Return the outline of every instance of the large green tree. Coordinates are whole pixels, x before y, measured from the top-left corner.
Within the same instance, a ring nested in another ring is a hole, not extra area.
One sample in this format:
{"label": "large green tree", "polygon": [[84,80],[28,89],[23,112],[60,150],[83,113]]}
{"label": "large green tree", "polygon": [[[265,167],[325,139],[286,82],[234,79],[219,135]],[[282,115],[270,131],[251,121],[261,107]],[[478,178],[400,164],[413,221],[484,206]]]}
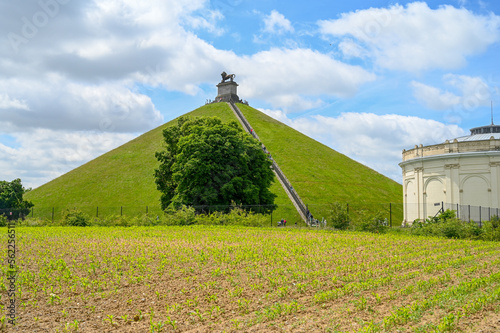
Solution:
{"label": "large green tree", "polygon": [[236,122],[223,123],[221,119],[216,117],[206,117],[192,118],[180,117],[177,125],[166,128],[163,133],[166,146],[164,151],[157,152],[156,156],[160,163],[159,167],[155,172],[157,188],[162,192],[161,205],[163,209],[170,207],[176,208],[182,205],[195,206],[212,206],[212,209],[222,210],[232,203],[239,205],[260,205],[269,208],[274,206],[275,195],[268,190],[274,179],[274,175],[271,169],[271,162],[261,148],[259,142],[241,129]]}
{"label": "large green tree", "polygon": [[[22,215],[26,215],[29,213],[29,209],[34,206],[31,202],[23,199],[23,196],[28,190],[23,187],[22,184],[21,179],[16,179],[10,182],[6,181],[0,181],[0,214],[6,214],[10,218],[18,218]],[[9,215],[11,211],[13,215]]]}

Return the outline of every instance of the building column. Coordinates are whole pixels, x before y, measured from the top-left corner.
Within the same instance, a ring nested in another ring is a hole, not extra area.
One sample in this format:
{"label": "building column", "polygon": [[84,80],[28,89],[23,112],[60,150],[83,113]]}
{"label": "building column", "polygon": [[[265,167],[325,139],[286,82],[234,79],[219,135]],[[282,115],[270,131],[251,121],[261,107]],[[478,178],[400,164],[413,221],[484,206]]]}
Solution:
{"label": "building column", "polygon": [[425,211],[424,204],[424,190],[423,171],[423,167],[415,167],[414,170],[415,174],[416,186],[416,191],[418,218],[420,220],[425,219],[424,216],[424,209]]}
{"label": "building column", "polygon": [[455,204],[459,203],[459,173],[458,171],[459,167],[459,163],[452,163],[448,164],[445,164],[444,169],[445,167],[446,191],[446,195],[445,197],[446,203]]}
{"label": "building column", "polygon": [[500,202],[499,183],[498,183],[500,179],[500,162],[490,162],[491,184],[491,198],[492,208],[500,208]]}
{"label": "building column", "polygon": [[454,164],[451,170],[453,182],[452,188],[452,192],[453,196],[452,199],[452,203],[456,204],[460,204],[460,171],[459,173],[460,164],[456,163],[458,164]]}
{"label": "building column", "polygon": [[445,201],[451,203],[453,203],[453,181],[452,164],[445,164],[444,166],[445,180]]}
{"label": "building column", "polygon": [[[403,196],[403,222],[407,223],[407,217],[408,213],[407,208],[408,203],[407,200],[407,186],[406,173],[406,169],[403,165],[402,167],[402,176]],[[404,154],[404,149],[403,152]]]}

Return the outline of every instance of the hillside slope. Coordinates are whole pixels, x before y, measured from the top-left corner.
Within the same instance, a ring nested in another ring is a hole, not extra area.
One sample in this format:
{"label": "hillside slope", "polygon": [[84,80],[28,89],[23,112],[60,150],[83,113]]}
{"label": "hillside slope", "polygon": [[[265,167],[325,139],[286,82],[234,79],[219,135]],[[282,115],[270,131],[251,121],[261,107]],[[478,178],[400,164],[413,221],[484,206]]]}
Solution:
{"label": "hillside slope", "polygon": [[[237,104],[247,118],[306,204],[308,204],[314,215],[320,217],[325,214],[329,203],[337,201],[359,204],[369,210],[376,210],[375,203],[401,202],[402,196],[401,185],[329,148],[285,125],[246,105]],[[27,193],[26,198],[34,203],[37,211],[54,207],[58,212],[65,208],[78,207],[83,208],[98,207],[98,214],[112,213],[117,214],[132,210],[158,212],[160,195],[154,182],[154,170],[158,164],[154,153],[162,149],[162,131],[165,127],[175,123],[174,119],[87,163]],[[226,103],[217,103],[203,106],[185,115],[188,116],[217,116],[226,121],[237,120]],[[278,196],[276,202],[281,208],[275,213],[276,217],[285,217],[291,221],[298,220],[298,216],[277,180],[270,189]]]}
{"label": "hillside slope", "polygon": [[364,208],[366,209],[387,203],[400,203],[402,199],[402,186],[394,181],[366,166],[357,162],[274,119],[246,105],[238,104],[238,106],[268,149],[272,152],[273,157],[304,201],[312,209],[321,212],[330,204],[334,202],[348,203],[358,209]]}

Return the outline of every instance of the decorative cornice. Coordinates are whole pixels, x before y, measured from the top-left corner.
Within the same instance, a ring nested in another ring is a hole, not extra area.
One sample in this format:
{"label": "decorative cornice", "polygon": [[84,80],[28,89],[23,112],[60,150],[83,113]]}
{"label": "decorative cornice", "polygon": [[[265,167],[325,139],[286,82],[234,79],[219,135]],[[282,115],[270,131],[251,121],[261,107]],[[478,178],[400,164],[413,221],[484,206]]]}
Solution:
{"label": "decorative cornice", "polygon": [[456,169],[460,168],[460,164],[456,163],[452,163],[454,164],[445,164],[444,167],[446,168],[453,169],[451,168],[456,168]]}
{"label": "decorative cornice", "polygon": [[445,159],[456,158],[464,158],[480,156],[485,156],[490,157],[494,156],[496,157],[500,155],[500,150],[490,151],[484,151],[464,152],[460,152],[445,154],[432,155],[428,156],[423,156],[425,157],[419,156],[414,158],[403,160],[403,162],[400,162],[399,165],[401,167],[412,164],[416,162],[421,163],[428,161]]}

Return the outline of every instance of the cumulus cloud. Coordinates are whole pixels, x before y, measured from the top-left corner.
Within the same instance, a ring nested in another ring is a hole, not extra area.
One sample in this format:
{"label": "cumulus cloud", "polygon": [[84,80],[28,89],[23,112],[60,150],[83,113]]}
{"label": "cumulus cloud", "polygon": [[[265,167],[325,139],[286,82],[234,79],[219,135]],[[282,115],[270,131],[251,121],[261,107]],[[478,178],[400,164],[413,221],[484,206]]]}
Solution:
{"label": "cumulus cloud", "polygon": [[5,94],[0,94],[0,110],[3,109],[18,109],[29,110],[29,108],[26,102],[11,98],[11,97]]}
{"label": "cumulus cloud", "polygon": [[293,26],[292,26],[290,20],[286,19],[284,15],[273,9],[270,14],[264,18],[264,22],[265,26],[264,31],[270,33],[282,34],[286,32],[293,32],[294,30]]}
{"label": "cumulus cloud", "polygon": [[345,57],[349,58],[351,57],[360,58],[364,58],[368,56],[367,51],[354,41],[350,39],[345,39],[339,43],[338,46],[339,49]]}
{"label": "cumulus cloud", "polygon": [[[398,4],[385,8],[372,8],[343,14],[337,19],[319,21],[318,25],[322,34],[340,39],[344,43],[348,40],[355,39],[358,47],[363,49],[371,55],[377,65],[384,68],[414,72],[432,69],[451,69],[458,68],[464,65],[467,57],[484,51],[487,47],[500,40],[500,17],[494,14],[486,15],[478,15],[464,8],[458,8],[448,5],[441,6],[436,9],[432,9],[424,2],[412,2],[405,7]],[[349,48],[341,48],[347,55],[353,56],[352,40]],[[356,51],[361,54],[365,53]]]}
{"label": "cumulus cloud", "polygon": [[190,16],[186,17],[186,25],[192,28],[205,30],[214,34],[218,36],[222,35],[225,31],[224,29],[218,26],[218,22],[224,18],[221,12],[217,10],[208,10],[203,12],[202,16]]}
{"label": "cumulus cloud", "polygon": [[466,131],[455,125],[447,125],[437,121],[410,116],[404,116],[392,114],[384,115],[378,115],[371,113],[343,113],[336,117],[328,117],[319,115],[308,117],[300,117],[291,119],[281,110],[275,110],[261,109],[261,111],[349,157],[374,169],[397,181],[401,182],[401,170],[398,165],[402,160],[402,149],[412,149],[417,143],[426,145],[441,143],[447,140],[466,135]]}
{"label": "cumulus cloud", "polygon": [[137,134],[125,133],[121,134],[96,131],[56,131],[45,129],[36,129],[31,132],[11,133],[16,141],[15,148],[0,144],[0,169],[2,173],[0,178],[4,180],[12,180],[16,178],[21,178],[25,187],[37,187],[90,160],[134,138]]}
{"label": "cumulus cloud", "polygon": [[[321,96],[343,98],[353,96],[362,84],[375,80],[375,76],[358,66],[349,65],[334,59],[331,55],[303,48],[277,48],[247,56],[238,56],[233,51],[219,50],[187,29],[203,29],[210,32],[218,30],[216,22],[222,18],[220,11],[207,10],[205,1],[171,1],[152,0],[145,2],[106,0],[85,3],[71,2],[60,4],[53,0],[57,7],[51,7],[54,15],[35,1],[17,7],[8,5],[0,16],[12,21],[7,29],[27,40],[13,48],[8,39],[2,39],[0,46],[0,87],[15,100],[21,101],[31,109],[8,114],[4,120],[22,127],[36,125],[43,128],[77,129],[82,130],[101,129],[101,121],[114,123],[107,129],[117,131],[133,131],[146,130],[158,124],[162,119],[149,98],[134,89],[137,84],[195,95],[202,92],[200,85],[210,82],[224,70],[238,73],[241,95],[247,98],[259,99],[292,111],[316,107],[322,104]],[[265,19],[267,30],[277,33],[294,31],[291,23],[281,14],[274,10]],[[41,25],[36,18],[44,15],[47,19]]]}
{"label": "cumulus cloud", "polygon": [[455,93],[447,91],[418,82],[412,80],[411,84],[414,96],[418,101],[430,109],[441,110],[453,109],[459,107],[467,110],[474,109],[481,106],[488,106],[490,102],[492,94],[492,90],[482,78],[478,77],[472,77],[463,75],[449,74],[443,75],[443,83],[455,91]]}
{"label": "cumulus cloud", "polygon": [[451,108],[459,104],[462,99],[458,96],[449,92],[444,92],[437,88],[414,81],[412,81],[411,85],[413,89],[414,97],[421,103],[427,107],[431,109],[438,110],[446,110]]}
{"label": "cumulus cloud", "polygon": [[[27,129],[34,127],[65,130],[102,130],[123,132],[146,131],[162,122],[162,118],[149,97],[136,90],[136,84],[149,84],[161,81],[162,77],[169,76],[164,85],[169,86],[175,79],[175,74],[167,70],[174,66],[167,61],[181,58],[187,47],[176,47],[185,45],[187,37],[195,38],[181,27],[180,21],[197,29],[213,29],[209,22],[219,19],[221,15],[213,11],[200,15],[196,14],[205,4],[204,0],[188,1],[165,1],[153,0],[144,2],[105,0],[86,3],[49,0],[40,2],[29,1],[13,5],[3,4],[0,13],[0,28],[9,37],[0,39],[0,90],[9,97],[1,97],[0,122]],[[200,81],[195,79],[191,84],[179,84],[178,90],[192,92],[198,90],[192,86]],[[168,56],[173,50],[178,50],[173,58]],[[185,52],[196,58],[197,52]],[[155,71],[160,67],[168,71]]]}
{"label": "cumulus cloud", "polygon": [[360,67],[346,64],[337,60],[326,54],[307,49],[279,49],[275,48],[268,51],[259,52],[250,57],[236,59],[242,75],[240,93],[244,96],[270,101],[273,106],[284,108],[287,112],[301,110],[322,105],[319,96],[328,96],[338,98],[348,98],[354,95],[362,84],[375,80],[376,76]]}
{"label": "cumulus cloud", "polygon": [[[0,95],[0,113],[0,124],[10,124],[15,131],[30,131],[35,128],[42,128],[56,130],[98,130],[114,132],[137,132],[157,126],[162,123],[162,117],[148,96],[134,92],[127,88],[120,85],[109,84],[93,85],[84,85],[55,78],[48,78],[43,82],[28,80],[10,80],[0,81],[0,90],[7,91],[12,96],[9,103],[3,103]],[[23,102],[19,102],[20,97],[27,100]]]}

